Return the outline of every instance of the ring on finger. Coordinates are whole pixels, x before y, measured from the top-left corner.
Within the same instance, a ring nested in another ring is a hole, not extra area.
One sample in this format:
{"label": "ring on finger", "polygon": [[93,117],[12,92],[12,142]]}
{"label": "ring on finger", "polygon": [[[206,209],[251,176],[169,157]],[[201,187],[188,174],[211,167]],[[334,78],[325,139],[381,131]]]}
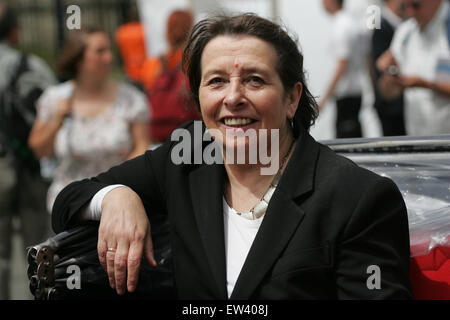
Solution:
{"label": "ring on finger", "polygon": [[115,253],[116,251],[116,249],[112,247],[108,247],[107,250],[107,252],[111,252]]}

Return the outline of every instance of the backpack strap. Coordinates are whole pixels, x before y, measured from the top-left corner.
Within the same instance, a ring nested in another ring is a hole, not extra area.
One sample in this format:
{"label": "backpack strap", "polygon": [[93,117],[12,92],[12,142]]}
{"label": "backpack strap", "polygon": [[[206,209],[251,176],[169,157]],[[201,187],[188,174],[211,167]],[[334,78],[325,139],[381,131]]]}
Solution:
{"label": "backpack strap", "polygon": [[16,86],[18,81],[20,77],[28,68],[28,62],[27,55],[23,53],[22,52],[19,63],[12,77],[8,86],[7,85],[8,90],[16,90]]}
{"label": "backpack strap", "polygon": [[165,56],[163,55],[162,54],[159,58],[161,62],[162,68],[162,72],[160,73],[164,73],[169,70],[172,71],[176,71],[176,72],[180,69],[181,69],[182,62],[180,61],[176,67],[171,69],[169,69],[168,64],[168,62]]}
{"label": "backpack strap", "polygon": [[[7,84],[2,90],[5,92],[12,93],[12,95],[16,96],[18,95],[17,90],[17,84],[18,80],[22,74],[26,71],[27,67],[27,58],[25,54],[21,54],[20,60],[18,65],[14,71],[11,78]],[[11,109],[13,106],[9,104],[5,105],[2,103],[0,107],[1,108],[5,110],[2,110],[2,117],[6,117],[7,115],[11,113]]]}
{"label": "backpack strap", "polygon": [[167,59],[163,56],[165,55],[161,55],[159,58],[161,62],[162,69],[162,73],[164,73],[167,69]]}
{"label": "backpack strap", "polygon": [[[22,52],[21,56],[18,67],[17,66],[16,72],[13,77],[10,83],[9,89],[17,95],[20,95],[17,91],[17,83],[21,76],[29,69],[28,66],[28,59],[26,54]],[[32,126],[35,120],[35,115],[29,110],[24,106],[19,103],[15,105],[15,106],[21,114],[23,118],[29,126]]]}
{"label": "backpack strap", "polygon": [[161,62],[162,68],[160,73],[157,77],[165,77],[168,79],[166,83],[166,85],[170,87],[172,82],[176,81],[176,79],[181,70],[181,62],[177,64],[177,66],[173,68],[169,68],[168,61],[165,56],[161,55],[159,58]]}
{"label": "backpack strap", "polygon": [[34,115],[19,103],[16,101],[20,99],[17,85],[20,78],[28,69],[28,60],[26,54],[21,53],[19,62],[12,75],[9,82],[2,90],[8,98],[2,95],[2,100],[0,104],[0,120],[1,124],[0,137],[0,143],[5,150],[13,149],[11,140],[12,138],[8,133],[15,124],[9,120],[10,116],[14,113],[14,109],[19,112],[28,125],[32,125],[34,122]]}

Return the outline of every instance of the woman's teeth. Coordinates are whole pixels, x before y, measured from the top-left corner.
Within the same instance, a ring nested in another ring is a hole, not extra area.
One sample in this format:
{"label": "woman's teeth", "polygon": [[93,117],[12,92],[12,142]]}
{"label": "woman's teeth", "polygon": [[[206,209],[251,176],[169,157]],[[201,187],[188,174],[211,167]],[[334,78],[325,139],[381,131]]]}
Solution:
{"label": "woman's teeth", "polygon": [[254,121],[252,119],[244,118],[225,118],[224,120],[224,124],[228,126],[244,126],[249,124]]}

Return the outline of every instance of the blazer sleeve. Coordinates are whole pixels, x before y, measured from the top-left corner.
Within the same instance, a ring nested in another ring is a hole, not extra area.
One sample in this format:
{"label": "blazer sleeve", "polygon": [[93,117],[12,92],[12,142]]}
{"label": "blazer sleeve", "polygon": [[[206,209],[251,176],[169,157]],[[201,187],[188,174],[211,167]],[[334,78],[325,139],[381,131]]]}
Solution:
{"label": "blazer sleeve", "polygon": [[408,221],[406,207],[401,194],[394,182],[386,178],[376,179],[361,197],[345,229],[343,240],[337,249],[337,294],[339,299],[408,299],[413,297],[409,275],[410,250]]}
{"label": "blazer sleeve", "polygon": [[83,180],[74,182],[65,187],[58,195],[55,201],[52,211],[52,224],[53,230],[57,233],[72,227],[76,225],[81,211],[90,201],[96,193],[104,187],[114,184],[122,184],[128,186],[139,195],[149,216],[166,213],[165,204],[165,171],[167,160],[171,145],[169,141],[154,151],[148,151],[143,155],[127,161],[104,172],[93,178]]}

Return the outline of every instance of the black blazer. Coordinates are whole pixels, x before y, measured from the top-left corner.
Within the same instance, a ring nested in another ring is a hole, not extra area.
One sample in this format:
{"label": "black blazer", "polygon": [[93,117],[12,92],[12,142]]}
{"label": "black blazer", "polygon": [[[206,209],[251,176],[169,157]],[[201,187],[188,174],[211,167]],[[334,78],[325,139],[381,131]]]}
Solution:
{"label": "black blazer", "polygon": [[[298,139],[296,147],[269,205],[268,209],[236,283],[231,299],[360,299],[411,298],[412,294],[409,278],[409,234],[406,208],[400,192],[392,181],[359,167],[349,160],[336,154],[328,148],[316,142],[306,131]],[[94,178],[70,184],[57,197],[53,210],[53,229],[58,232],[75,225],[77,214],[96,192],[107,185],[119,183],[129,186],[140,195],[150,219],[156,214],[168,214],[171,225],[171,241],[173,253],[175,282],[179,299],[227,299],[224,227],[222,200],[225,172],[223,165],[188,164],[176,165],[171,162],[170,154],[175,142],[168,141],[158,149],[114,167]],[[370,265],[379,266],[381,273],[381,288],[370,290],[367,285]],[[193,133],[192,123],[186,127]],[[204,148],[198,144],[192,148]]]}

